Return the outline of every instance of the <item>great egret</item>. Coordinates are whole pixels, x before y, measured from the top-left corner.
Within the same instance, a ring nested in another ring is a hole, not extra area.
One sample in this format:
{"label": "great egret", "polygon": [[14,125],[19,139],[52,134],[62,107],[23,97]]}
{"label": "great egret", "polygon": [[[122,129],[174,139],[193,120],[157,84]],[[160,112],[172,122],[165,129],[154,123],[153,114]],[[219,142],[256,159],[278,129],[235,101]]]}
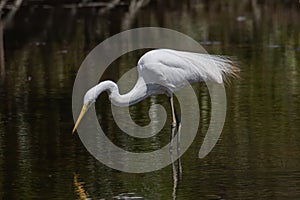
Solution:
{"label": "great egret", "polygon": [[151,95],[158,94],[166,94],[169,98],[172,114],[172,127],[176,127],[176,115],[173,100],[173,93],[189,83],[205,81],[213,81],[220,84],[223,83],[227,76],[236,76],[236,73],[240,71],[229,58],[224,56],[213,55],[190,52],[167,49],[156,49],[148,52],[140,58],[137,65],[138,77],[136,84],[131,91],[126,94],[120,94],[118,88],[117,84],[109,80],[101,82],[87,91],[84,97],[82,109],[76,122],[72,133],[74,133],[87,110],[96,100],[99,95],[104,91],[107,91],[110,99],[113,104],[117,106],[128,106],[137,103]]}

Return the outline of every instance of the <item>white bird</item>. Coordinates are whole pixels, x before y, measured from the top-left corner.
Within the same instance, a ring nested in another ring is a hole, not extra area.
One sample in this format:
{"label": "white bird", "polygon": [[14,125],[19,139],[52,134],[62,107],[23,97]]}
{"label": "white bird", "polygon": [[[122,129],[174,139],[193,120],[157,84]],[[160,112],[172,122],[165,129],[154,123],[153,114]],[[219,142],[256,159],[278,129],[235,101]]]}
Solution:
{"label": "white bird", "polygon": [[141,101],[149,96],[156,94],[165,94],[169,97],[172,114],[172,127],[176,127],[176,115],[173,100],[173,93],[183,87],[190,83],[196,82],[211,81],[221,84],[228,76],[232,76],[236,77],[239,70],[229,58],[224,56],[206,54],[166,49],[156,49],[145,53],[139,60],[137,65],[138,77],[136,84],[131,91],[126,94],[120,94],[117,84],[109,80],[101,82],[87,91],[84,97],[82,109],[76,122],[73,130],[73,134],[78,126],[82,118],[90,106],[95,102],[97,98],[102,92],[107,91],[110,99],[113,104],[117,106],[127,106],[132,105]]}

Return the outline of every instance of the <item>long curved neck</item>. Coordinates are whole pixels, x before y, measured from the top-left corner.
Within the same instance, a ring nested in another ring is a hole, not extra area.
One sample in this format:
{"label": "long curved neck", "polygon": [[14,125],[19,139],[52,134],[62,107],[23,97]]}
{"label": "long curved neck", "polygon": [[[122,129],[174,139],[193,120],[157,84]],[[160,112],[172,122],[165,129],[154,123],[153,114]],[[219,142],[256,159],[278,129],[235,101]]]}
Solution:
{"label": "long curved neck", "polygon": [[117,106],[123,107],[131,105],[139,102],[147,97],[147,87],[143,80],[144,79],[138,79],[138,80],[133,89],[129,92],[125,94],[120,94],[119,91],[117,84],[111,81],[104,81],[100,83],[95,87],[97,92],[97,97],[103,91],[107,91],[109,95],[109,97],[112,103]]}

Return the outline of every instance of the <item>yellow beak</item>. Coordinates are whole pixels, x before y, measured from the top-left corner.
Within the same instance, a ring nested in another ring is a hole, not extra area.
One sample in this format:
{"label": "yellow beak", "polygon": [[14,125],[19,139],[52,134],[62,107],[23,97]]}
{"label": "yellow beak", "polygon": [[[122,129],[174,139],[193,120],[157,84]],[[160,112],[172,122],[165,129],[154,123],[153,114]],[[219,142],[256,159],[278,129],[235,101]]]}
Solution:
{"label": "yellow beak", "polygon": [[77,120],[73,129],[72,133],[74,133],[83,117],[87,110],[88,106],[87,104],[84,104]]}

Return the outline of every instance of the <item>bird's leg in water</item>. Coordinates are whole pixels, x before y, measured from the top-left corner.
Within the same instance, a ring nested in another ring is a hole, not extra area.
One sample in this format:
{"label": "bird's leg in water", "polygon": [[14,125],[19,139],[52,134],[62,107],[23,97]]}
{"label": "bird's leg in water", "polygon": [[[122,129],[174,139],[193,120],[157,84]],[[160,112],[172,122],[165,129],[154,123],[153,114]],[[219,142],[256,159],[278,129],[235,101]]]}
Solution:
{"label": "bird's leg in water", "polygon": [[[181,129],[181,125],[180,121],[178,119],[179,122],[177,130],[177,155],[178,161],[177,159],[178,169],[178,174],[176,173],[181,179],[182,169],[180,157],[180,143]],[[170,144],[170,153],[172,165],[172,168],[176,167],[175,166],[174,160],[173,157],[173,144],[175,136],[176,127],[173,127],[172,125],[171,129]],[[174,173],[174,170],[173,171]]]}
{"label": "bird's leg in water", "polygon": [[179,123],[177,133],[177,149],[178,165],[178,171],[179,171],[178,173],[181,178],[182,170],[182,169],[180,157],[180,143],[181,127],[181,123],[179,120]]}
{"label": "bird's leg in water", "polygon": [[177,114],[176,111],[174,104],[173,96],[172,95],[169,99],[171,108],[172,116],[171,130],[170,147],[170,151],[172,151],[173,143],[176,127],[177,124],[178,126],[177,143],[177,149],[179,153],[180,149],[180,134],[181,124],[180,119]]}
{"label": "bird's leg in water", "polygon": [[176,114],[173,100],[173,96],[172,95],[169,99],[170,101],[172,116],[172,120],[171,127],[174,128],[176,127]]}
{"label": "bird's leg in water", "polygon": [[178,172],[177,172],[175,164],[175,160],[174,160],[172,148],[173,144],[174,134],[175,136],[176,127],[172,127],[171,130],[171,136],[170,153],[170,157],[172,165],[172,172],[173,184],[173,188],[172,195],[173,199],[176,199],[176,195],[179,182],[180,179],[181,181],[182,174],[182,170],[180,156],[180,147],[179,149],[180,141],[180,137],[181,125],[179,121],[177,132],[177,156]]}
{"label": "bird's leg in water", "polygon": [[173,184],[173,188],[172,195],[173,199],[176,199],[177,188],[178,184],[178,176],[176,168],[174,161],[172,152],[170,152],[170,157],[172,164],[172,174]]}
{"label": "bird's leg in water", "polygon": [[175,134],[176,128],[176,127],[171,126],[170,142],[170,147],[169,148],[170,154],[172,154],[173,148],[173,142]]}

